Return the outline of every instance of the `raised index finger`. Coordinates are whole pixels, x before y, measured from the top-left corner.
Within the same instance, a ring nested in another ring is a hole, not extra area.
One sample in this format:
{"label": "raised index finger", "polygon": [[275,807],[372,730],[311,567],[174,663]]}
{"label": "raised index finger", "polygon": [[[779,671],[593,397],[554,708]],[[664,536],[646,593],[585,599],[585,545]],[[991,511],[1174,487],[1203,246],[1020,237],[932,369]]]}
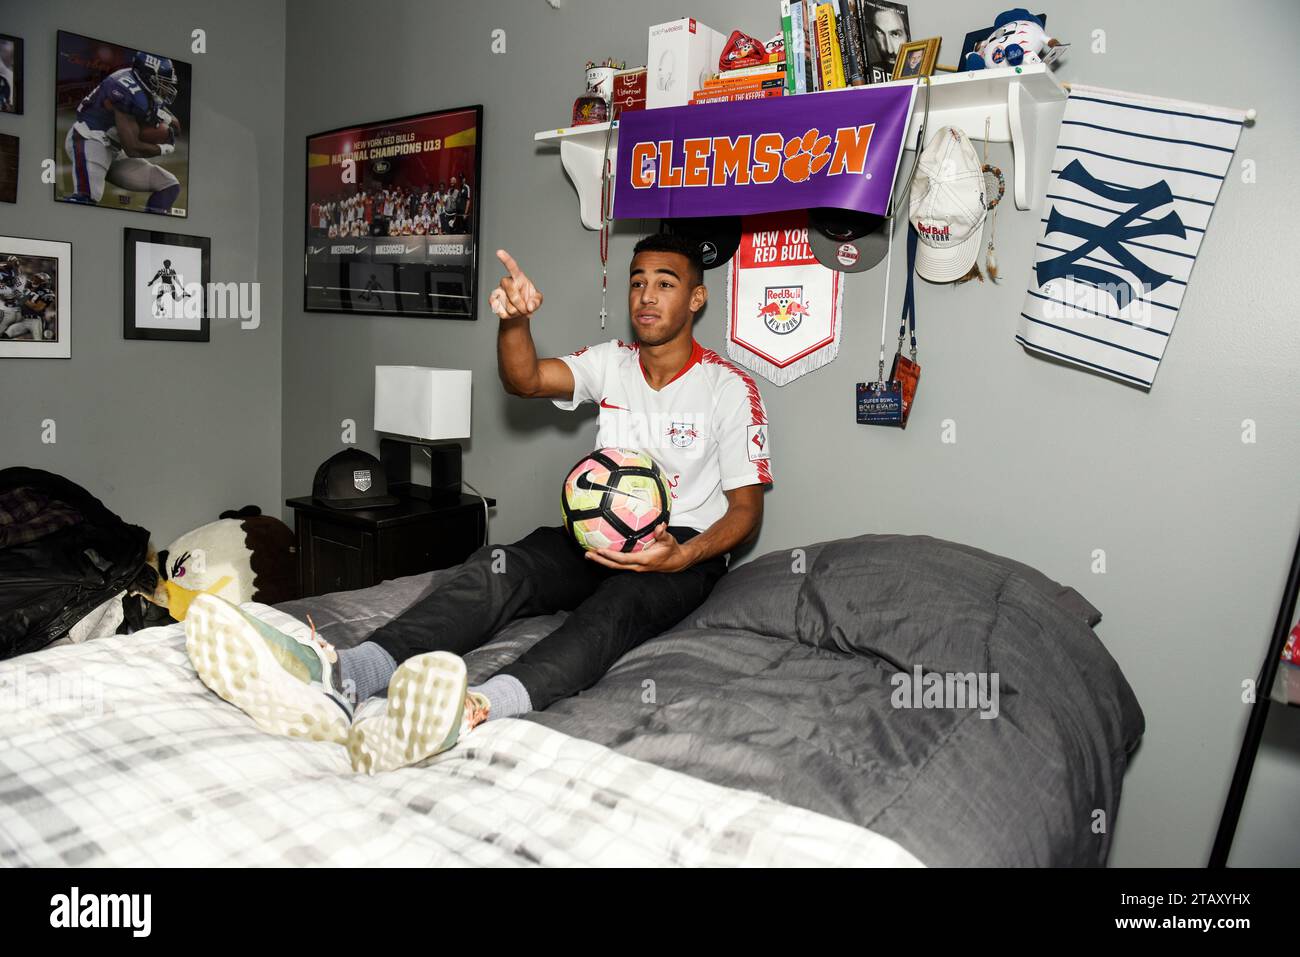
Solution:
{"label": "raised index finger", "polygon": [[497,254],[499,259],[507,269],[514,280],[519,283],[525,280],[524,274],[513,257],[505,249],[498,249]]}

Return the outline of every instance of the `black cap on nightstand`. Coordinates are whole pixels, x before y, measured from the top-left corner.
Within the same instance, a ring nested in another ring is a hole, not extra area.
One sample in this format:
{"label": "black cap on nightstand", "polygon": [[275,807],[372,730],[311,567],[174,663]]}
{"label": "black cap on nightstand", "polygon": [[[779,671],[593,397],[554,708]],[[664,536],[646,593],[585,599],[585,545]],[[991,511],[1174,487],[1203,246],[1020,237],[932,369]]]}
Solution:
{"label": "black cap on nightstand", "polygon": [[376,457],[360,449],[346,449],[334,454],[318,467],[313,483],[312,497],[317,504],[338,509],[359,509],[383,507],[399,504],[399,498],[388,494],[388,484],[384,467]]}

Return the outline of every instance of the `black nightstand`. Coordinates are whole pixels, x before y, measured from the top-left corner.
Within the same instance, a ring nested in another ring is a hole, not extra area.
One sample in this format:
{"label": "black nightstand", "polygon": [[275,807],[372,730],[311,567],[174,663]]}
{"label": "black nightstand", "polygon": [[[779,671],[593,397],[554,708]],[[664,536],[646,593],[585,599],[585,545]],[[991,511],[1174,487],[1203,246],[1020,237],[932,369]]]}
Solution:
{"label": "black nightstand", "polygon": [[[476,496],[464,494],[435,501],[403,495],[399,504],[383,508],[347,510],[333,509],[315,504],[310,496],[287,499],[286,504],[294,509],[300,589],[303,597],[368,587],[385,580],[458,565],[484,543],[485,528],[484,501]],[[487,505],[495,506],[495,500],[487,497]]]}

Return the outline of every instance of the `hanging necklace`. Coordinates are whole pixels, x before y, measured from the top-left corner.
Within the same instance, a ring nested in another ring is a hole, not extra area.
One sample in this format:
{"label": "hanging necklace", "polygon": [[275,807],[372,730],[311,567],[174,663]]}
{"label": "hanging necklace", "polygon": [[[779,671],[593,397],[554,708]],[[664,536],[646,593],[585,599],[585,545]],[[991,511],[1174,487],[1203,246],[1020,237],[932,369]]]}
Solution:
{"label": "hanging necklace", "polygon": [[[996,283],[998,279],[998,267],[995,249],[995,242],[997,210],[1005,191],[1005,179],[1001,169],[988,163],[988,152],[991,118],[986,118],[986,128],[983,153],[983,163],[982,170],[985,175],[986,196],[993,196],[987,207],[992,213],[986,259],[986,270],[990,280]],[[996,196],[992,194],[996,184]]]}
{"label": "hanging necklace", "polygon": [[602,330],[606,328],[607,310],[607,270],[609,235],[612,213],[613,176],[609,155],[610,145],[616,121],[611,120],[608,125],[601,168],[601,223],[599,231],[599,252],[602,269],[602,296],[599,316]]}

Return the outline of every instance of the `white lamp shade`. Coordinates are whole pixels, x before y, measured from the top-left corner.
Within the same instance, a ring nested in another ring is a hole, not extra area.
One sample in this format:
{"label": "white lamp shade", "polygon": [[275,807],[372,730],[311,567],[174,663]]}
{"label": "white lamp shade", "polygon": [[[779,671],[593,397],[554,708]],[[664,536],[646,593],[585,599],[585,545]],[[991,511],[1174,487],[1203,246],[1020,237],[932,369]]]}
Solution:
{"label": "white lamp shade", "polygon": [[412,366],[375,366],[375,431],[427,440],[444,440],[470,438],[471,371]]}

